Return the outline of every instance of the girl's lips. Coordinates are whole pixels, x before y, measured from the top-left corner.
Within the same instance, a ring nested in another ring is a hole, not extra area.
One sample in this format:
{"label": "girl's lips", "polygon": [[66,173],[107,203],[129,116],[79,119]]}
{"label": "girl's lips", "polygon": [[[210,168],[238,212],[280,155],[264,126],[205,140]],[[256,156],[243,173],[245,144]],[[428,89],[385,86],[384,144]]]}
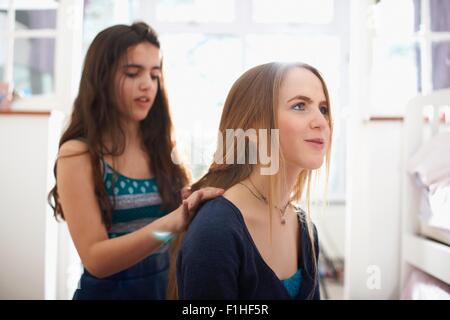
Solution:
{"label": "girl's lips", "polygon": [[309,145],[317,149],[322,150],[324,149],[325,145],[324,141],[321,139],[307,139],[309,140],[305,140]]}
{"label": "girl's lips", "polygon": [[135,101],[145,102],[149,102],[150,100],[150,98],[146,97],[138,97],[140,98],[136,98]]}
{"label": "girl's lips", "polygon": [[324,140],[320,138],[316,138],[312,139],[305,139],[305,141],[312,142],[320,143],[324,143]]}
{"label": "girl's lips", "polygon": [[136,104],[137,103],[140,106],[144,107],[148,107],[149,106],[151,101],[149,100],[151,99],[145,98],[138,98],[134,100]]}

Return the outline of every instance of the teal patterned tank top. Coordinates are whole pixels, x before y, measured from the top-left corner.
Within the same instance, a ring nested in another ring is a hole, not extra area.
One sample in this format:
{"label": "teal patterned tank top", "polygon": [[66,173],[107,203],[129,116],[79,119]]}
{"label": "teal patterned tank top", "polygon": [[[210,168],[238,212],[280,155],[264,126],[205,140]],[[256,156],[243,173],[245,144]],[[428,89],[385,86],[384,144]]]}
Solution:
{"label": "teal patterned tank top", "polygon": [[108,231],[109,238],[113,238],[121,236],[137,230],[143,227],[166,214],[161,208],[162,201],[160,197],[155,179],[135,179],[124,176],[116,171],[107,163],[103,160],[104,166],[104,183],[111,202],[113,204],[112,221],[112,226]]}
{"label": "teal patterned tank top", "polygon": [[287,279],[282,280],[282,282],[291,297],[291,298],[295,299],[298,295],[300,290],[302,276],[301,278],[301,269],[299,269],[294,275]]}

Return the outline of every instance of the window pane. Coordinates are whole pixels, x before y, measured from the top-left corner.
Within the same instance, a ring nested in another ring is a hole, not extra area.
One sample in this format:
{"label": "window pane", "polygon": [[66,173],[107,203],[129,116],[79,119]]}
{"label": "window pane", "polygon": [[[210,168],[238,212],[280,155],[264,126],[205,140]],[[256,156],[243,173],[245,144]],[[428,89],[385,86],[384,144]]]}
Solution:
{"label": "window pane", "polygon": [[329,23],[333,20],[334,10],[334,0],[280,0],[276,1],[270,0],[253,0],[253,20],[257,22],[266,23],[303,23],[324,24]]}
{"label": "window pane", "polygon": [[56,29],[56,10],[16,10],[16,20],[15,24],[16,30],[29,29]]}
{"label": "window pane", "polygon": [[416,44],[408,43],[394,43],[386,41],[382,39],[375,39],[373,46],[373,64],[371,84],[372,84],[372,104],[374,114],[391,115],[396,115],[403,114],[406,103],[417,94],[418,90],[417,48]]}
{"label": "window pane", "polygon": [[7,31],[8,25],[8,19],[7,21],[8,15],[7,17],[8,12],[5,10],[0,10],[0,35],[4,36]]}
{"label": "window pane", "polygon": [[375,27],[377,35],[388,37],[394,37],[409,36],[413,34],[415,26],[415,11],[414,2],[411,0],[398,0],[394,1],[381,1],[376,4],[374,12]]}
{"label": "window pane", "polygon": [[421,55],[421,50],[418,44],[417,44],[414,46],[416,58],[415,56],[415,58],[417,70],[417,79],[416,77],[417,83],[417,92],[422,92],[422,74]]}
{"label": "window pane", "polygon": [[216,142],[217,132],[225,98],[232,84],[242,72],[242,43],[238,37],[223,35],[185,34],[178,34],[174,35],[162,35],[161,42],[163,50],[166,81],[172,108],[174,125],[177,133],[177,145],[192,169],[194,178],[199,178],[211,162]]}
{"label": "window pane", "polygon": [[234,19],[234,0],[217,0],[213,1],[209,0],[159,0],[156,10],[156,15],[158,20],[168,22],[199,22],[203,23],[208,22],[232,22]]}
{"label": "window pane", "polygon": [[[450,10],[450,2],[446,0],[430,0],[430,19],[431,23],[430,27],[432,32],[450,32],[450,17],[448,13]],[[415,9],[415,30],[416,32],[420,30],[421,16],[421,0],[413,0]]]}
{"label": "window pane", "polygon": [[14,47],[14,66],[13,70],[14,87],[17,92],[23,96],[27,96],[52,93],[54,90],[54,64],[55,40],[48,38],[41,38],[37,39],[16,39]]}
{"label": "window pane", "polygon": [[420,30],[421,18],[421,0],[413,0],[414,8],[414,32],[418,32]]}
{"label": "window pane", "polygon": [[430,0],[430,5],[431,27],[431,31],[442,32],[442,31],[446,32],[450,31],[450,1],[446,0]]}
{"label": "window pane", "polygon": [[319,69],[325,76],[328,83],[337,86],[339,78],[339,73],[337,70],[340,64],[340,45],[338,37],[328,36],[313,36],[281,35],[250,35],[246,37],[246,45],[245,66],[249,67],[260,64],[275,61],[288,62],[292,61],[297,62],[305,62]]}
{"label": "window pane", "polygon": [[95,1],[89,0],[84,0],[85,2],[84,8],[83,27],[83,47],[85,52],[92,41],[99,32],[112,24],[111,17],[115,16],[114,15],[114,0],[99,0]]}
{"label": "window pane", "polygon": [[435,90],[447,88],[450,88],[450,42],[446,42],[432,43],[432,67],[433,89]]}
{"label": "window pane", "polygon": [[[60,2],[60,0],[37,0],[39,1],[33,0],[14,0],[14,5],[17,11],[18,10],[27,10],[48,9],[56,9],[58,6],[58,2]],[[9,0],[1,0],[4,2],[9,2]]]}
{"label": "window pane", "polygon": [[4,74],[6,59],[6,51],[7,49],[5,44],[7,43],[7,11],[5,10],[0,10],[0,43],[2,43],[1,49],[0,52],[0,81],[4,81]]}
{"label": "window pane", "polygon": [[3,11],[9,8],[9,2],[11,1],[7,0],[0,0],[0,11]]}
{"label": "window pane", "polygon": [[122,0],[84,0],[83,32],[83,49],[85,53],[88,47],[98,33],[106,28],[116,24],[130,24],[129,15],[130,9],[134,3]]}

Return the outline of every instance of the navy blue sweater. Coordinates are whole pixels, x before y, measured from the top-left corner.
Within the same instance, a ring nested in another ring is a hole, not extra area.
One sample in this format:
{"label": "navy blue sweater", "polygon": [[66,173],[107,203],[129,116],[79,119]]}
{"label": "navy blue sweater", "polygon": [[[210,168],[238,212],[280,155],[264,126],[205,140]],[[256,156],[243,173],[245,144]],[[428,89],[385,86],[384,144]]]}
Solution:
{"label": "navy blue sweater", "polygon": [[[265,262],[256,247],[245,224],[242,214],[236,206],[224,197],[219,197],[205,203],[197,213],[188,230],[177,259],[177,280],[180,299],[241,299],[248,300],[281,299],[289,300],[291,297],[281,281],[269,266]],[[300,223],[301,228],[298,265],[302,268],[302,278],[300,291],[296,299],[320,299],[318,275],[314,279],[312,255],[306,228],[304,223]],[[314,226],[316,256],[314,257],[317,262],[319,249],[317,233]]]}

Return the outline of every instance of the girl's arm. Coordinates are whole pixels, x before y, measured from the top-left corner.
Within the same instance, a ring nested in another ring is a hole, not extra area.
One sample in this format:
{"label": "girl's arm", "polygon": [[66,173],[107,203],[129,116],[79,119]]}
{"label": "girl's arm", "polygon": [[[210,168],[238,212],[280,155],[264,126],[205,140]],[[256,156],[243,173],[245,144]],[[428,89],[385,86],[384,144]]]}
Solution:
{"label": "girl's arm", "polygon": [[70,156],[84,151],[85,147],[83,143],[76,141],[69,141],[60,148],[60,157],[57,163],[57,184],[60,201],[70,233],[82,262],[86,269],[93,275],[99,278],[103,278],[121,271],[135,264],[155,251],[162,245],[162,241],[158,240],[151,233],[155,231],[166,231],[177,233],[185,230],[193,216],[196,208],[200,202],[213,198],[223,193],[220,189],[210,188],[199,190],[188,197],[178,209],[142,228],[129,234],[109,240],[106,229],[101,220],[101,212],[95,195],[91,162],[88,153],[74,156]]}

